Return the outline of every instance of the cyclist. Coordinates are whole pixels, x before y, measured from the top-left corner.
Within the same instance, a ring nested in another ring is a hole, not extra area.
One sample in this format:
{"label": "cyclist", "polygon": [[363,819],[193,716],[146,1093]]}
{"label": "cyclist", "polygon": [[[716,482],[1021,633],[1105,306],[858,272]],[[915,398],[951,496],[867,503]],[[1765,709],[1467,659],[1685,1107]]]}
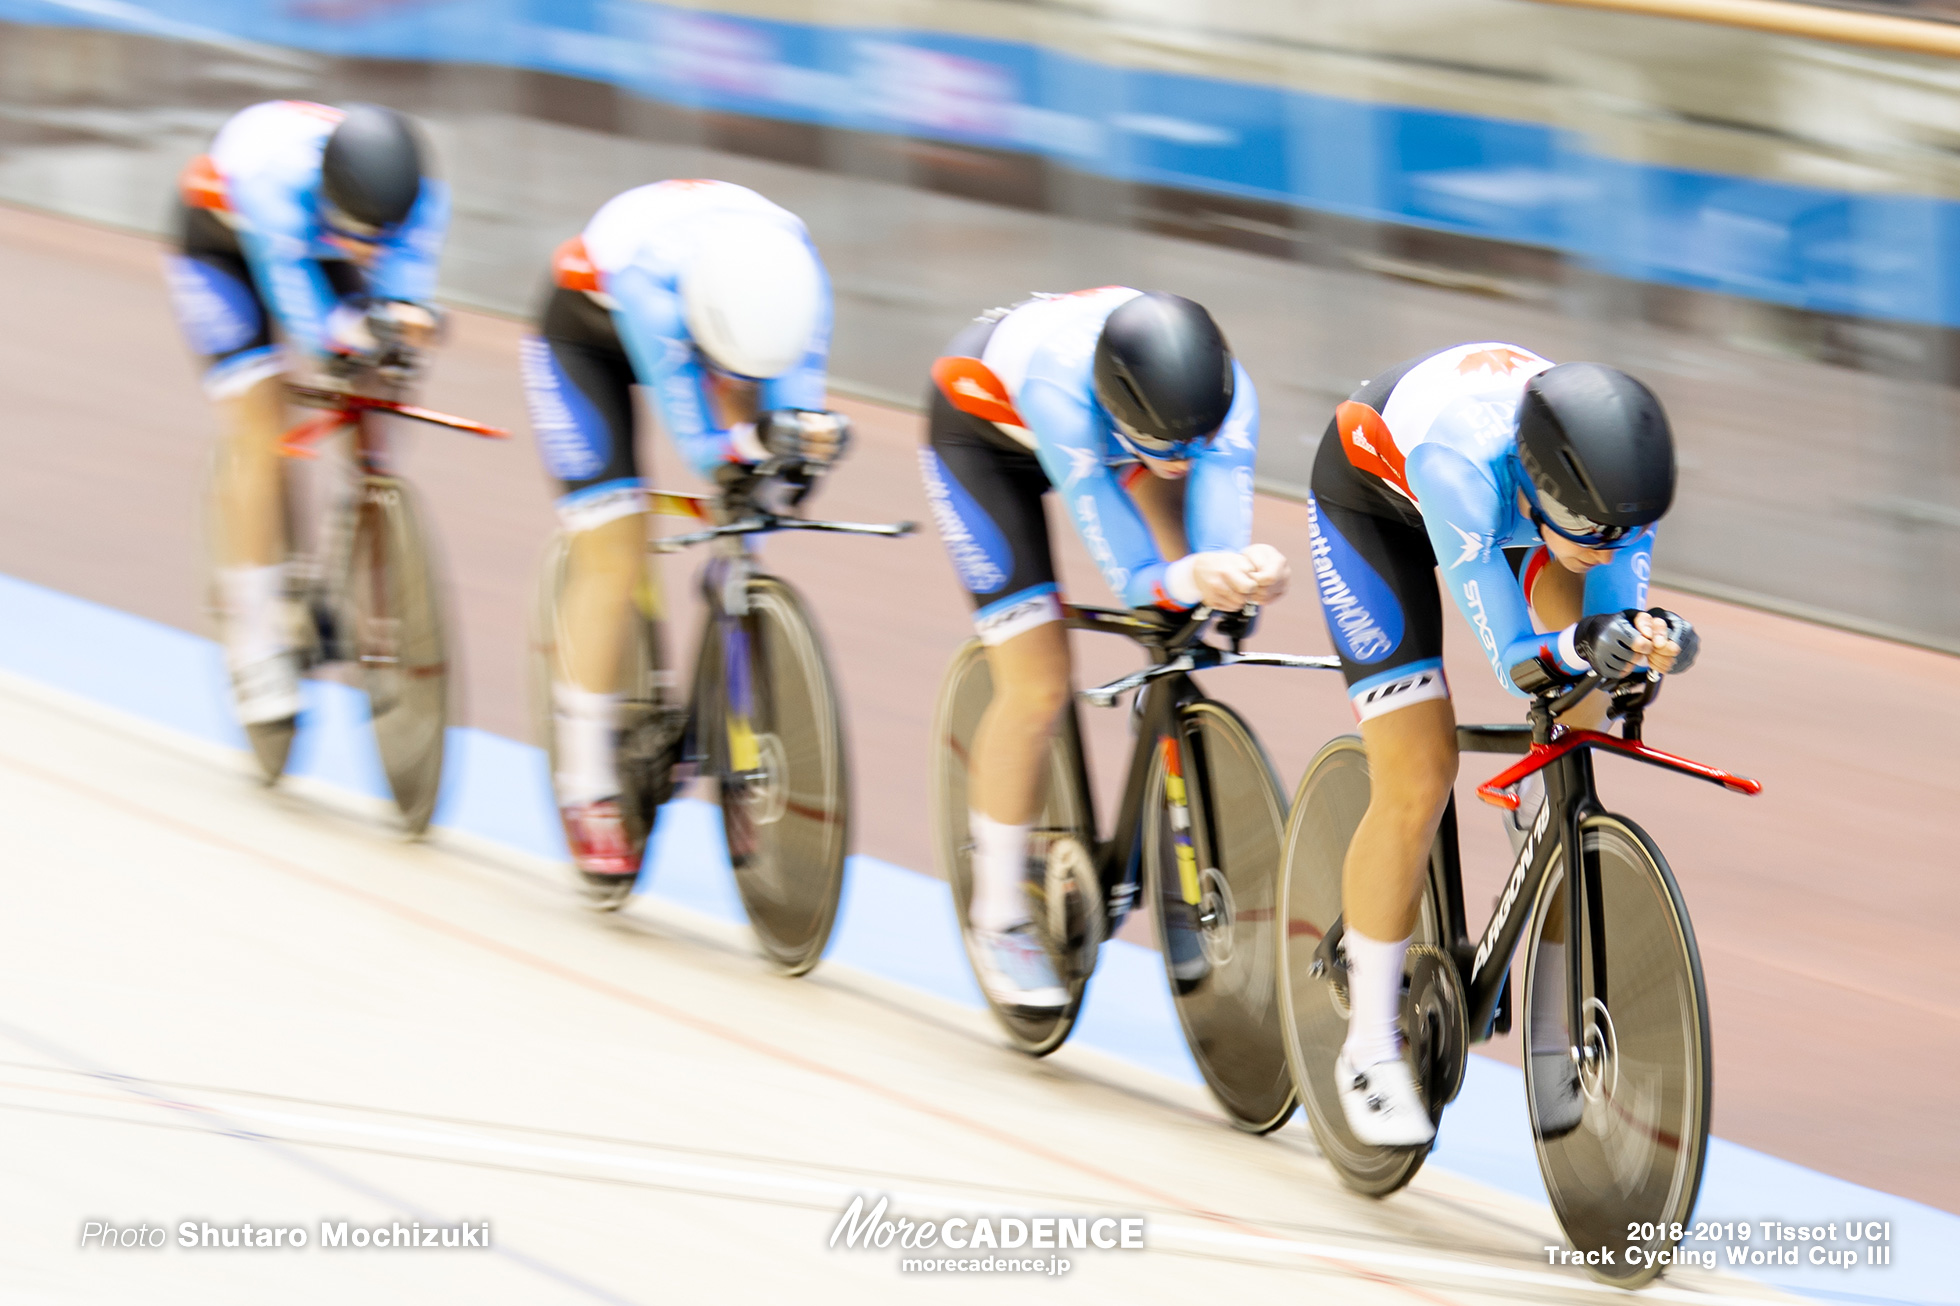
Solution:
{"label": "cyclist", "polygon": [[[580,234],[558,247],[536,333],[521,342],[522,371],[531,418],[547,470],[559,482],[558,516],[570,539],[568,568],[558,606],[558,656],[554,671],[555,789],[562,822],[582,885],[597,906],[616,906],[630,892],[643,852],[623,824],[616,733],[629,612],[649,584],[647,502],[636,449],[632,386],[645,386],[660,420],[696,473],[725,482],[775,454],[818,468],[837,457],[848,440],[849,421],[823,409],[832,308],[825,270],[801,220],[746,187],[713,180],[668,180],[628,190],[602,206]],[[678,745],[678,712],[666,704],[667,746]]]}
{"label": "cyclist", "polygon": [[1034,924],[1025,892],[1031,822],[1039,808],[1048,739],[1071,692],[1071,665],[1042,496],[1054,487],[1112,591],[1129,606],[1185,610],[1201,604],[1230,612],[1283,594],[1289,569],[1277,549],[1250,541],[1258,425],[1257,393],[1206,309],[1176,295],[1109,286],[1063,295],[1045,295],[985,314],[963,330],[933,367],[928,438],[920,463],[939,531],[975,607],[977,631],[987,648],[994,695],[977,729],[969,761],[973,888],[969,912],[980,980],[998,1005],[1038,1012],[1066,1005],[1066,990]]}
{"label": "cyclist", "polygon": [[424,175],[425,155],[411,121],[391,109],[359,103],[340,108],[300,101],[276,101],[251,106],[232,117],[180,177],[179,251],[165,260],[176,315],[193,348],[207,360],[202,386],[220,414],[221,440],[215,485],[219,599],[236,706],[242,723],[260,724],[292,719],[299,711],[299,666],[285,612],[286,529],[278,448],[285,426],[284,378],[302,366],[343,376],[365,364],[387,363],[395,380],[414,374],[417,352],[435,338],[440,316],[430,303],[449,209],[445,185]]}
{"label": "cyclist", "polygon": [[[1402,1052],[1397,1024],[1403,960],[1416,921],[1423,868],[1456,774],[1455,722],[1442,665],[1442,614],[1434,577],[1438,570],[1502,686],[1519,695],[1594,672],[1617,678],[1642,665],[1663,673],[1687,670],[1700,644],[1688,621],[1645,606],[1655,525],[1671,504],[1676,480],[1672,435],[1659,399],[1633,377],[1594,363],[1554,364],[1515,345],[1475,342],[1411,360],[1370,380],[1338,407],[1317,451],[1309,501],[1316,584],[1365,741],[1372,780],[1372,800],[1346,854],[1343,893],[1351,1023],[1336,1068],[1344,1114],[1357,1139],[1382,1146],[1424,1144],[1434,1131]],[[1554,1053],[1531,1067],[1547,1124],[1576,1123],[1580,1101],[1571,1059]],[[1538,986],[1532,1019],[1538,1048],[1565,1046],[1562,986]],[[1565,718],[1569,725],[1597,725],[1606,705],[1595,696]],[[1543,963],[1560,973],[1563,943],[1553,942]],[[1543,787],[1518,816],[1528,829]],[[1547,633],[1533,630],[1534,609]]]}

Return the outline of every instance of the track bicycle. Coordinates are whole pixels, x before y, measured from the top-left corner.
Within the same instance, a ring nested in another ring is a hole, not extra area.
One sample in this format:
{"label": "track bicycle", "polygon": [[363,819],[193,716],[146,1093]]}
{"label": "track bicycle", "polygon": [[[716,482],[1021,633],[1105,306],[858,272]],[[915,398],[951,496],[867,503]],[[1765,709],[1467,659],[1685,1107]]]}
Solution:
{"label": "track bicycle", "polygon": [[[1526,931],[1524,1010],[1540,986],[1555,985],[1564,994],[1562,1036],[1553,1048],[1536,1047],[1530,1020],[1525,1021],[1526,1084],[1536,1152],[1554,1212],[1574,1249],[1614,1253],[1587,1272],[1620,1288],[1640,1287],[1660,1272],[1658,1262],[1625,1254],[1665,1252],[1693,1210],[1705,1159],[1712,1096],[1712,1063],[1706,993],[1694,933],[1680,890],[1661,852],[1639,825],[1603,809],[1594,786],[1593,753],[1618,755],[1754,795],[1760,783],[1652,748],[1642,741],[1642,717],[1663,683],[1657,674],[1640,672],[1613,684],[1595,676],[1536,695],[1526,725],[1458,725],[1459,751],[1524,755],[1477,790],[1492,805],[1518,810],[1517,784],[1543,773],[1546,796],[1521,844],[1492,915],[1476,941],[1467,934],[1453,799],[1445,812],[1432,850],[1415,935],[1405,966],[1402,1020],[1417,1081],[1434,1122],[1462,1085],[1469,1045],[1511,1028],[1510,962]],[[1348,1129],[1338,1097],[1334,1067],[1349,1021],[1340,887],[1347,846],[1369,802],[1369,771],[1361,739],[1343,735],[1324,746],[1301,781],[1288,827],[1279,929],[1281,1003],[1288,1060],[1322,1151],[1350,1188],[1383,1197],[1413,1179],[1432,1145],[1405,1148],[1364,1145]],[[1622,734],[1564,727],[1556,719],[1597,689],[1607,692]],[[1547,1055],[1568,1089],[1547,1099],[1532,1059]],[[1539,963],[1544,944],[1572,940],[1558,973]]]}
{"label": "track bicycle", "polygon": [[[1202,607],[1189,614],[1070,606],[1065,613],[1069,628],[1128,637],[1147,651],[1150,666],[1080,696],[1106,708],[1133,691],[1134,743],[1117,821],[1108,840],[1099,839],[1079,724],[1073,703],[1061,716],[1049,754],[1043,804],[1033,826],[1028,890],[1037,924],[1067,986],[1068,1002],[1058,1011],[1032,1011],[986,1001],[1016,1049],[1040,1057],[1062,1045],[1074,1026],[1100,947],[1143,896],[1154,907],[1158,940],[1184,1036],[1207,1084],[1236,1128],[1266,1133],[1285,1122],[1296,1103],[1275,1000],[1275,949],[1271,930],[1287,804],[1280,782],[1254,733],[1232,709],[1209,698],[1191,677],[1194,672],[1235,665],[1338,669],[1338,659],[1242,651],[1257,612],[1218,614]],[[967,791],[970,745],[993,690],[984,647],[975,639],[960,649],[943,682],[935,719],[934,821],[941,867],[950,883],[970,961],[976,946],[967,920],[972,883]],[[1204,639],[1215,629],[1227,647]]]}
{"label": "track bicycle", "polygon": [[[914,523],[874,524],[812,520],[772,507],[805,492],[824,468],[798,459],[777,457],[748,470],[728,469],[718,497],[648,492],[651,512],[705,523],[693,532],[649,541],[650,551],[670,554],[701,543],[713,546],[698,585],[707,610],[686,705],[672,702],[658,586],[649,580],[637,594],[629,627],[616,756],[623,785],[622,818],[634,859],[642,858],[659,809],[688,774],[714,779],[735,884],[762,952],[788,976],[815,968],[828,943],[844,885],[850,805],[845,739],[837,686],[809,607],[790,582],[761,570],[756,544],[760,537],[789,530],[899,538],[915,531]],[[537,730],[557,770],[550,686],[562,633],[557,617],[568,561],[568,540],[560,531],[545,550],[532,625],[531,676]],[[591,904],[605,911],[621,906],[632,886]]]}
{"label": "track bicycle", "polygon": [[[369,718],[389,787],[408,833],[418,835],[428,827],[439,793],[450,700],[450,665],[440,586],[417,498],[408,482],[391,469],[384,419],[390,415],[498,440],[509,436],[500,428],[402,402],[404,368],[395,364],[357,369],[337,387],[289,385],[286,393],[299,405],[322,410],[281,437],[281,485],[287,541],[286,600],[302,674],[342,663],[352,668],[368,700]],[[314,549],[303,548],[295,516],[306,496],[293,460],[316,460],[321,443],[343,431],[351,432],[350,465],[332,497]],[[265,783],[275,783],[285,770],[299,720],[246,724],[251,748]]]}

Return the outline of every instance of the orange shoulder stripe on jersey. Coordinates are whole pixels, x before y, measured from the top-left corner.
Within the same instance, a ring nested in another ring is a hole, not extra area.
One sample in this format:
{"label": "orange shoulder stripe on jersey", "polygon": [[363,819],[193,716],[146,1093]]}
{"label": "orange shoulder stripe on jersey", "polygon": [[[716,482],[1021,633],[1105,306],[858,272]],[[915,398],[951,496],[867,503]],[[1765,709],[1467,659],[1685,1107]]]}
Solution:
{"label": "orange shoulder stripe on jersey", "polygon": [[1387,480],[1413,501],[1415,497],[1408,487],[1403,457],[1381,415],[1369,405],[1347,400],[1337,407],[1335,419],[1343,448],[1352,466]]}
{"label": "orange shoulder stripe on jersey", "polygon": [[228,192],[225,180],[208,154],[200,154],[188,162],[179,177],[179,188],[185,203],[194,208],[221,211],[229,211]]}
{"label": "orange shoulder stripe on jersey", "polygon": [[1022,427],[1026,426],[1001,381],[982,360],[968,356],[944,356],[935,361],[931,369],[932,380],[948,401],[962,411],[987,421]]}
{"label": "orange shoulder stripe on jersey", "polygon": [[597,292],[602,290],[599,273],[589,257],[581,236],[574,236],[562,243],[553,255],[552,268],[555,284],[562,288],[576,291]]}

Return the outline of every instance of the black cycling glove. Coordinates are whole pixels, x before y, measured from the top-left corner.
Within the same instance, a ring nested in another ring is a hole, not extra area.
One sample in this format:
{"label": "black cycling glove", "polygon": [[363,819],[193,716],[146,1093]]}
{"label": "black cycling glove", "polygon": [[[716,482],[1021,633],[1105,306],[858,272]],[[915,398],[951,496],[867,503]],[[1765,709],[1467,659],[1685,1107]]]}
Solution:
{"label": "black cycling glove", "polygon": [[1649,610],[1651,615],[1665,622],[1668,629],[1668,637],[1679,646],[1679,651],[1673,663],[1669,674],[1679,674],[1692,666],[1698,653],[1700,642],[1698,633],[1688,621],[1676,614],[1664,609],[1655,608]]}
{"label": "black cycling glove", "polygon": [[1580,658],[1591,666],[1603,680],[1613,681],[1624,679],[1645,656],[1635,651],[1636,642],[1642,638],[1632,620],[1640,613],[1630,609],[1621,612],[1590,615],[1582,618],[1574,627],[1574,647]]}
{"label": "black cycling glove", "polygon": [[[1640,612],[1629,609],[1618,613],[1598,614],[1582,618],[1574,627],[1574,646],[1581,659],[1587,662],[1605,680],[1621,680],[1646,659],[1646,655],[1635,652],[1635,644],[1642,638],[1634,622]],[[1646,614],[1661,620],[1667,626],[1667,637],[1679,646],[1679,651],[1670,669],[1670,674],[1679,674],[1691,666],[1699,649],[1699,638],[1692,625],[1678,615],[1656,607]]]}

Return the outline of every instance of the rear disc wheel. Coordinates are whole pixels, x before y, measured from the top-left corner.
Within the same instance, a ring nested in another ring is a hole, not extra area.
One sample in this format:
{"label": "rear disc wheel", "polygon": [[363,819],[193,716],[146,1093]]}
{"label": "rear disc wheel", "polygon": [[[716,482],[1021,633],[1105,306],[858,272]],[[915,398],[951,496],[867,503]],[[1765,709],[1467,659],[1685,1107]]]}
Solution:
{"label": "rear disc wheel", "polygon": [[[1361,739],[1345,735],[1322,747],[1300,784],[1287,825],[1279,915],[1279,991],[1285,1047],[1292,1074],[1321,1151],[1349,1188],[1370,1196],[1383,1197],[1405,1186],[1416,1175],[1431,1146],[1385,1147],[1362,1143],[1349,1129],[1336,1086],[1335,1062],[1347,1033],[1349,1010],[1344,967],[1321,965],[1315,953],[1342,914],[1342,877],[1347,848],[1370,802],[1369,766]],[[1405,992],[1403,1015],[1436,1010],[1435,1030],[1409,1029],[1413,1047],[1460,1045],[1460,1001],[1454,1027],[1447,1013],[1450,996],[1435,997],[1434,985],[1424,985],[1421,994]],[[1433,887],[1425,887],[1409,962],[1419,982],[1428,958],[1445,956]],[[1442,1107],[1430,1083],[1422,1084],[1434,1116]]]}
{"label": "rear disc wheel", "polygon": [[[1015,1048],[1031,1056],[1045,1056],[1065,1042],[1078,1016],[1104,928],[1101,897],[1093,863],[1094,833],[1087,798],[1080,785],[1079,743],[1069,709],[1051,747],[1043,801],[1031,837],[1031,865],[1041,868],[1040,879],[1029,878],[1030,904],[1066,985],[1068,1001],[1054,1012],[1035,1014],[997,1004],[982,986],[982,997]],[[971,962],[977,945],[968,922],[972,885],[968,785],[971,748],[980,720],[992,698],[991,674],[984,647],[975,639],[959,650],[942,684],[933,727],[932,817],[941,869],[952,890],[957,920]],[[1067,895],[1059,912],[1052,911],[1055,887]],[[1057,920],[1068,934],[1057,938]]]}

